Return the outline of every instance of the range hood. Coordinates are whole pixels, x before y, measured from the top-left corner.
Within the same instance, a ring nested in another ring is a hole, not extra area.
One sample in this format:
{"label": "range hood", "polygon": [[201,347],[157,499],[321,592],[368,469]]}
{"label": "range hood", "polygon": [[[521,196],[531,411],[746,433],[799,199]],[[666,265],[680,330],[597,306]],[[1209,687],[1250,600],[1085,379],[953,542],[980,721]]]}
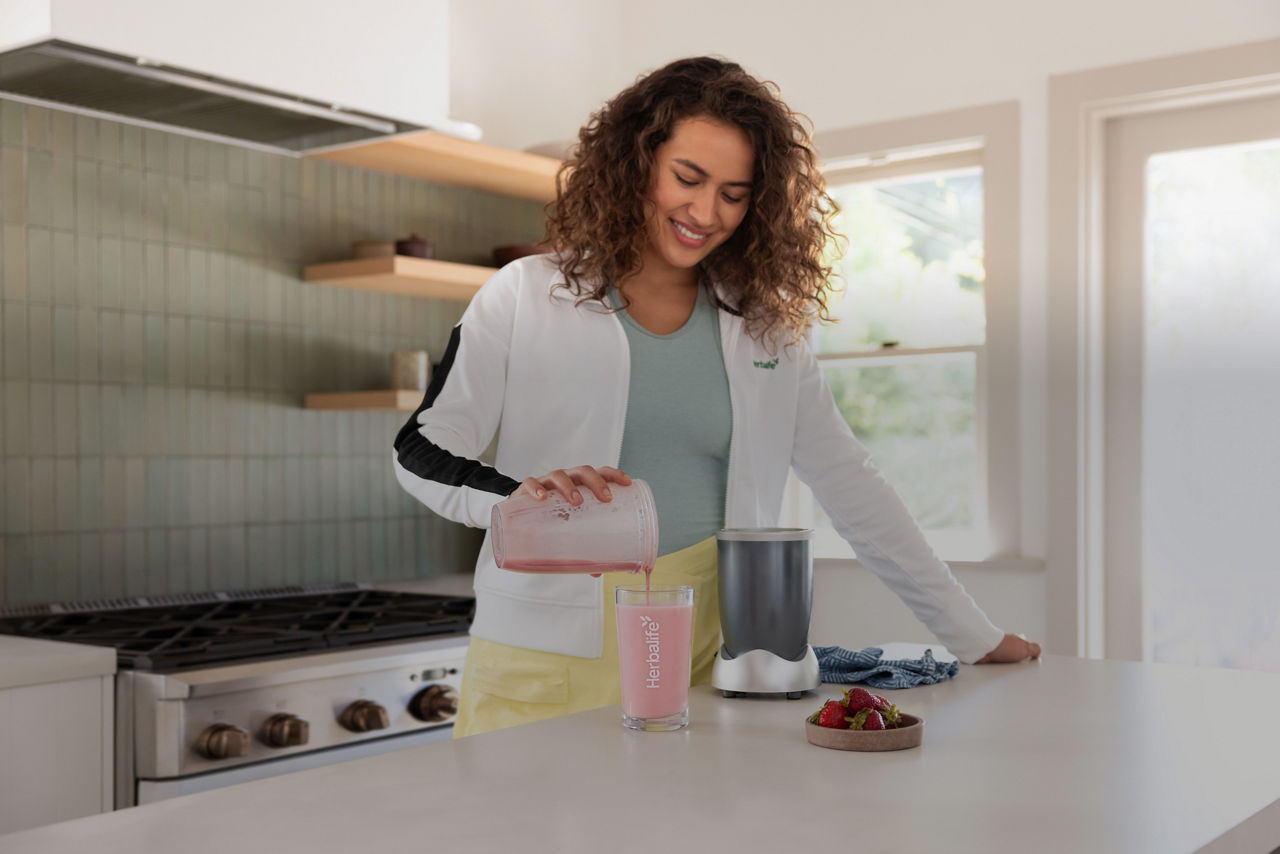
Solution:
{"label": "range hood", "polygon": [[[299,153],[422,129],[424,127],[158,63],[56,40],[50,40],[0,53],[0,92],[24,99],[276,151]],[[463,122],[449,121],[430,129],[474,139],[479,137],[478,128]]]}

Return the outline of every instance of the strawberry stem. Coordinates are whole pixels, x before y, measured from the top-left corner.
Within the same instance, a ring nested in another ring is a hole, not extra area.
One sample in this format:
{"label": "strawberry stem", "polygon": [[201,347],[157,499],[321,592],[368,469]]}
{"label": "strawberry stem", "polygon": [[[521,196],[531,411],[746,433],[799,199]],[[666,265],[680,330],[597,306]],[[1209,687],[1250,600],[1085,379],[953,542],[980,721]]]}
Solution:
{"label": "strawberry stem", "polygon": [[852,717],[846,718],[850,723],[850,728],[856,730],[862,730],[872,709],[865,708],[860,710]]}

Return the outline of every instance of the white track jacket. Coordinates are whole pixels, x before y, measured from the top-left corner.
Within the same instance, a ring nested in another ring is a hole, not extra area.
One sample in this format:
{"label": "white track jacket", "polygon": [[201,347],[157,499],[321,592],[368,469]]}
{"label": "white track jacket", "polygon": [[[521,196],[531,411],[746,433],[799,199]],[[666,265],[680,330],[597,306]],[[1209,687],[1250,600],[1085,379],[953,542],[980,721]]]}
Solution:
{"label": "white track jacket", "polygon": [[[629,346],[620,320],[594,300],[575,307],[572,293],[552,286],[565,280],[549,255],[526,257],[501,269],[477,293],[452,332],[448,347],[421,405],[395,439],[394,468],[401,486],[436,513],[466,525],[489,528],[491,507],[512,492],[523,478],[577,465],[618,466],[629,390]],[[1003,637],[929,546],[900,499],[876,469],[838,411],[814,356],[803,343],[773,354],[746,333],[742,317],[721,308],[720,331],[733,411],[725,513],[725,527],[777,527],[789,468],[808,485],[861,562],[877,574],[960,661],[973,662],[997,646]],[[537,575],[497,569],[487,535],[475,570],[476,614],[471,634],[497,643],[582,657],[598,657],[602,651],[603,608],[601,580],[585,575]],[[500,430],[494,467],[477,460]]]}

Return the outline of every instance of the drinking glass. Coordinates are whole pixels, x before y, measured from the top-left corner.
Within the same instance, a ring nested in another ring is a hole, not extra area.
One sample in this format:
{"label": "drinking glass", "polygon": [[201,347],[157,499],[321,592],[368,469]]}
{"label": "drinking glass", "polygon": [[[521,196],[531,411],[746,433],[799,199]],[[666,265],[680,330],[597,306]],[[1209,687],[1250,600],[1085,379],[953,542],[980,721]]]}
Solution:
{"label": "drinking glass", "polygon": [[648,731],[667,731],[680,729],[688,725],[688,703],[691,661],[694,591],[689,585],[648,589],[639,585],[615,588],[615,606],[621,681],[622,721],[626,728]]}

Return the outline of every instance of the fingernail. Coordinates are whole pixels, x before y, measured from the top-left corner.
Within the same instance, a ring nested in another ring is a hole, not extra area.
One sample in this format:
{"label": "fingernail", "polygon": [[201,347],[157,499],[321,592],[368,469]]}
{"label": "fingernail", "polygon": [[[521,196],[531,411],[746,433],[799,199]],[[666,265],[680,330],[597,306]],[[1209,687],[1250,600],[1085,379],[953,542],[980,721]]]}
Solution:
{"label": "fingernail", "polygon": [[540,489],[536,491],[536,496],[539,498],[544,498],[546,495],[546,491]]}
{"label": "fingernail", "polygon": [[611,491],[607,487],[602,490],[603,497],[607,498],[611,498]]}
{"label": "fingernail", "polygon": [[572,494],[572,500],[576,502],[582,500],[581,493],[575,490]]}

